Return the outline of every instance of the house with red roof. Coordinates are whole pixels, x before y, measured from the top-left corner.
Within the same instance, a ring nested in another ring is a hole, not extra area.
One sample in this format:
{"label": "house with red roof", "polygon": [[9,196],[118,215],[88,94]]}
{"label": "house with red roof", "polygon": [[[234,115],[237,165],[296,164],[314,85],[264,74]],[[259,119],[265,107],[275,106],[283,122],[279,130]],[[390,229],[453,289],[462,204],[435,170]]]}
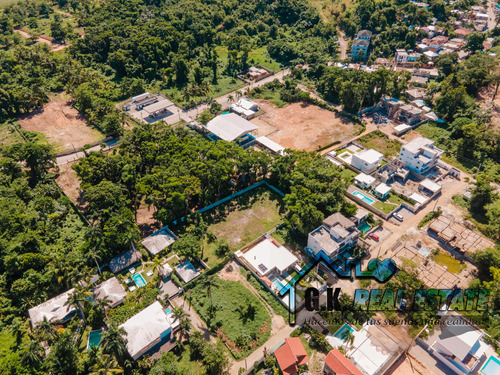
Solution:
{"label": "house with red roof", "polygon": [[323,372],[330,375],[363,375],[360,370],[359,370],[337,349],[332,349],[328,354],[325,359],[324,367]]}
{"label": "house with red roof", "polygon": [[291,337],[285,339],[285,344],[283,345],[274,352],[276,358],[279,366],[281,370],[284,375],[293,375],[299,373],[298,367],[304,365],[308,365],[308,357],[304,347],[299,337]]}

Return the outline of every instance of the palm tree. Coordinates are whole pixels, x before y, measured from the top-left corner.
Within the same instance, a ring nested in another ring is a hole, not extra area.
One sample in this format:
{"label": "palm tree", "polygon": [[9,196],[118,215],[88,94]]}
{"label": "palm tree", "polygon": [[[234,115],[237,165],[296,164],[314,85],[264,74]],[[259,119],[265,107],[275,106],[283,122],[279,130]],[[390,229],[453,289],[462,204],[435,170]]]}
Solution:
{"label": "palm tree", "polygon": [[347,346],[347,343],[350,347],[353,344],[355,337],[353,333],[351,331],[347,330],[342,334],[342,338]]}
{"label": "palm tree", "polygon": [[42,336],[46,336],[48,340],[49,340],[53,343],[55,341],[53,341],[56,335],[56,332],[52,323],[48,321],[46,317],[44,317],[42,321],[38,324],[37,330],[43,331],[45,334]]}
{"label": "palm tree", "polygon": [[213,309],[212,288],[214,287],[218,287],[219,286],[218,282],[214,279],[214,276],[208,276],[208,277],[204,275],[202,282],[203,287],[205,288],[208,295],[210,299],[211,305],[211,312]]}
{"label": "palm tree", "polygon": [[10,332],[15,336],[16,342],[15,346],[18,347],[22,342],[24,334],[25,336],[26,331],[26,327],[25,323],[21,318],[17,317],[15,317],[12,321],[12,322],[9,328]]}
{"label": "palm tree", "polygon": [[82,318],[85,323],[85,315],[83,311],[82,304],[86,301],[85,294],[86,293],[81,290],[77,289],[74,289],[76,290],[72,293],[68,295],[68,298],[64,305],[65,306],[70,307],[68,308],[73,307]]}
{"label": "palm tree", "polygon": [[103,333],[102,338],[102,349],[105,354],[110,354],[114,355],[116,359],[120,361],[120,360],[125,358],[127,352],[126,345],[127,341],[123,336],[126,335],[126,331],[122,328],[118,328],[117,324],[111,324],[108,329],[108,330]]}
{"label": "palm tree", "polygon": [[228,102],[231,103],[235,100],[234,99],[233,95],[229,94],[227,98]]}
{"label": "palm tree", "polygon": [[179,321],[180,333],[180,339],[179,341],[181,342],[185,335],[189,326],[188,314],[181,308],[176,308],[173,314],[175,318]]}
{"label": "palm tree", "polygon": [[118,364],[116,360],[111,357],[112,356],[105,354],[101,354],[103,355],[98,356],[98,362],[92,366],[91,369],[90,375],[108,375],[121,374],[125,371]]}
{"label": "palm tree", "polygon": [[37,366],[43,360],[44,350],[36,341],[30,340],[29,344],[26,346],[25,350],[22,355],[21,359],[23,364],[33,366]]}

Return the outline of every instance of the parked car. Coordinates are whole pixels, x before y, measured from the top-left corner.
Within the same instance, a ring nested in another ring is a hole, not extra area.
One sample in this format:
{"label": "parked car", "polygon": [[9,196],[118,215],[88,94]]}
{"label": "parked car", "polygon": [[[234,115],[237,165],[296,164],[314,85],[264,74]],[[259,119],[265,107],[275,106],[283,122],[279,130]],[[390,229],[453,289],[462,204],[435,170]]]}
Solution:
{"label": "parked car", "polygon": [[374,240],[379,241],[379,236],[373,233],[371,233],[367,236],[370,238]]}
{"label": "parked car", "polygon": [[401,214],[397,213],[394,213],[393,216],[398,220],[402,222],[404,219],[404,218]]}

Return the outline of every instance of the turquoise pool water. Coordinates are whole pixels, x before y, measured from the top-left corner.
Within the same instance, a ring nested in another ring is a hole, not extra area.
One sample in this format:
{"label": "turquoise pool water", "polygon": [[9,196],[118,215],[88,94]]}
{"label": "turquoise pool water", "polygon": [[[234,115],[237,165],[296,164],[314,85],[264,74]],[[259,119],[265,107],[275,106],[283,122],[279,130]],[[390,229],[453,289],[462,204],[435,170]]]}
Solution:
{"label": "turquoise pool water", "polygon": [[142,287],[146,285],[147,283],[141,274],[137,273],[133,275],[132,274],[132,278],[137,286],[138,287]]}
{"label": "turquoise pool water", "polygon": [[353,195],[358,198],[359,198],[364,202],[371,205],[374,203],[374,200],[368,197],[362,193],[358,191],[355,191],[351,194]]}
{"label": "turquoise pool water", "polygon": [[352,332],[354,331],[352,327],[351,328],[348,324],[344,324],[334,335],[334,336],[342,341],[345,341],[346,338],[344,337],[347,331],[348,332]]}
{"label": "turquoise pool water", "polygon": [[170,308],[167,308],[165,311],[165,312],[167,315],[172,314],[172,312]]}
{"label": "turquoise pool water", "polygon": [[102,330],[94,330],[96,331],[92,331],[89,333],[88,342],[87,348],[94,346],[98,347],[99,346],[102,339]]}
{"label": "turquoise pool water", "polygon": [[279,291],[282,289],[283,289],[284,285],[283,283],[280,279],[276,278],[277,279],[274,279],[273,283],[272,283],[275,288]]}
{"label": "turquoise pool water", "polygon": [[364,222],[362,222],[358,227],[358,229],[364,233],[365,233],[371,229],[371,227],[368,223]]}
{"label": "turquoise pool water", "polygon": [[481,370],[482,375],[499,375],[500,373],[500,361],[496,358],[492,356],[490,356],[488,360]]}

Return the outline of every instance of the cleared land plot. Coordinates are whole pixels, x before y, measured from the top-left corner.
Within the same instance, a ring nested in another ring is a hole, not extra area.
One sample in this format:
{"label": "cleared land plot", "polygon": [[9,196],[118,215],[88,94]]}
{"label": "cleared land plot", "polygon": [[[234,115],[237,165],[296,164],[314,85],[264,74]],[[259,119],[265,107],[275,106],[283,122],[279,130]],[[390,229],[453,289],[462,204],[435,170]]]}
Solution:
{"label": "cleared land plot", "polygon": [[84,199],[83,198],[78,190],[80,185],[80,181],[78,177],[76,172],[72,168],[72,163],[65,164],[59,165],[59,174],[56,179],[56,182],[61,188],[74,204],[81,208],[85,205]]}
{"label": "cleared land plot", "polygon": [[[281,223],[284,210],[280,196],[273,191],[265,187],[259,187],[250,191],[203,214],[203,221],[208,224],[208,230],[215,235],[216,239],[225,239],[233,252],[248,244]],[[225,259],[216,256],[216,241],[205,240],[203,250],[203,261],[211,267],[216,266]],[[186,227],[182,225],[175,227],[170,227],[176,235],[181,236],[186,232]]]}
{"label": "cleared land plot", "polygon": [[60,95],[52,98],[52,100],[41,108],[30,113],[22,116],[17,120],[23,130],[36,131],[45,135],[50,143],[54,145],[57,151],[71,150],[74,149],[78,150],[86,144],[98,141],[106,136],[97,130],[90,127],[81,113],[73,107],[67,97]]}
{"label": "cleared land plot", "polygon": [[249,243],[276,226],[282,221],[282,214],[283,210],[280,197],[275,193],[263,187],[259,187],[239,197],[208,212],[210,215],[210,224],[209,228],[218,238],[227,240],[230,246],[233,251],[238,249]]}
{"label": "cleared land plot", "polygon": [[379,130],[376,130],[357,139],[356,142],[370,149],[374,149],[379,152],[383,154],[385,158],[390,159],[396,157],[399,153],[401,145],[398,141],[390,139],[384,133]]}
{"label": "cleared land plot", "polygon": [[286,148],[300,150],[313,151],[336,141],[340,141],[350,137],[357,133],[361,127],[350,120],[336,113],[321,108],[317,106],[301,102],[289,104],[280,109],[266,100],[256,99],[265,114],[258,117],[252,120],[253,123],[260,127],[258,134],[260,136],[266,136]]}
{"label": "cleared land plot", "polygon": [[271,330],[271,317],[261,302],[244,286],[238,282],[218,279],[216,276],[214,280],[217,286],[211,286],[211,299],[207,294],[206,287],[200,282],[191,290],[191,300],[195,309],[202,319],[214,330],[230,349],[235,358],[239,359],[245,357],[267,340]]}

